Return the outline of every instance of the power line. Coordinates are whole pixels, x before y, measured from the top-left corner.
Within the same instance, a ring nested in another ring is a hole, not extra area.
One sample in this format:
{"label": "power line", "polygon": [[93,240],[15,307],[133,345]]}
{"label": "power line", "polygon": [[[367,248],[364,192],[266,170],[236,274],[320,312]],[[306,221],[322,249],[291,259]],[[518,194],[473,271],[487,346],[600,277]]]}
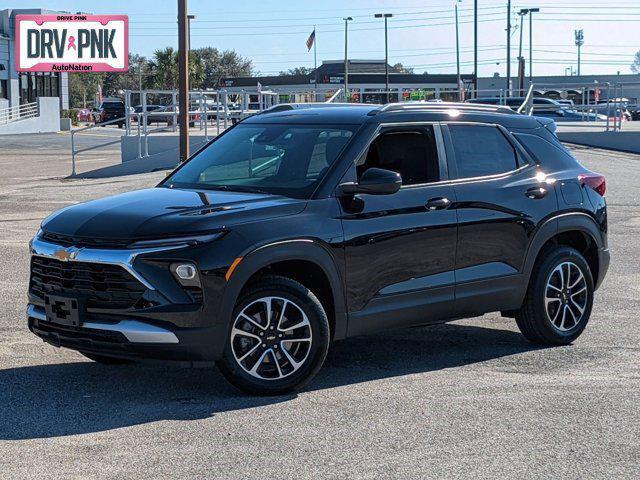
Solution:
{"label": "power line", "polygon": [[[286,35],[301,35],[310,33],[306,30],[302,31],[292,31],[257,32],[239,33],[205,34],[192,34],[191,37],[224,37],[247,36],[263,36]],[[456,22],[442,22],[444,23],[425,24],[411,25],[407,26],[389,27],[390,30],[430,27],[452,25]],[[154,37],[171,35],[171,33],[143,34],[130,34],[130,36],[139,37]],[[380,30],[380,28],[375,28],[353,28],[349,31],[365,31]],[[497,18],[493,19],[489,19],[479,20],[480,23],[487,23],[499,21],[502,21],[502,18]],[[338,33],[343,30],[322,30],[321,33]],[[470,21],[462,21],[459,23],[473,23],[471,19]]]}

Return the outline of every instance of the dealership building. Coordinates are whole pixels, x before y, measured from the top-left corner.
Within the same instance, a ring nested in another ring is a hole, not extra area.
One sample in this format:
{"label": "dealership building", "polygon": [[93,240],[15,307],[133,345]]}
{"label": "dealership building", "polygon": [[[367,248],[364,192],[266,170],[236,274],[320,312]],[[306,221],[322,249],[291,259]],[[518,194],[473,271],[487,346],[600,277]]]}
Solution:
{"label": "dealership building", "polygon": [[[221,79],[221,87],[231,93],[238,93],[244,90],[255,91],[259,86],[264,90],[271,89],[279,93],[282,101],[300,102],[313,100],[314,95],[319,102],[329,98],[344,85],[344,60],[323,61],[317,70],[305,75],[290,75],[243,77],[229,77]],[[418,74],[401,72],[390,65],[388,65],[390,101],[396,101],[400,98],[407,100],[426,100],[433,98],[455,101],[458,95],[457,78],[455,74]],[[386,87],[385,64],[384,60],[355,60],[348,61],[348,72],[349,92],[352,100],[368,103],[378,103],[384,100]],[[462,79],[466,89],[473,83],[473,75],[463,75]]]}
{"label": "dealership building", "polygon": [[[561,98],[573,100],[576,104],[591,103],[610,98],[626,98],[632,103],[636,103],[640,98],[640,74],[615,74],[613,75],[591,75],[537,76],[533,77],[534,95],[557,99]],[[478,79],[479,97],[494,96],[499,93],[501,89],[506,89],[506,78],[496,74],[492,77]],[[519,81],[516,77],[512,77],[511,85],[517,86]],[[525,85],[529,84],[526,77]]]}
{"label": "dealership building", "polygon": [[39,97],[58,97],[60,109],[68,109],[68,74],[63,72],[18,72],[15,68],[15,16],[21,14],[30,14],[35,15],[60,13],[55,11],[40,9],[6,9],[0,11],[0,109],[36,102]]}
{"label": "dealership building", "polygon": [[[237,77],[222,78],[220,87],[231,93],[239,93],[243,91],[272,90],[279,94],[281,102],[300,102],[317,100],[324,101],[344,86],[344,60],[323,61],[317,70],[304,75],[292,75]],[[608,94],[611,98],[624,97],[635,103],[640,97],[640,75],[583,75],[579,76],[538,76],[533,78],[535,96],[554,98],[568,98],[579,104],[606,99]],[[445,101],[458,101],[457,75],[453,74],[418,74],[401,72],[388,65],[390,101],[441,99]],[[356,102],[373,103],[384,103],[386,86],[385,65],[384,60],[348,60],[348,84],[351,100]],[[506,78],[497,75],[478,78],[478,97],[502,96],[506,87]],[[461,79],[467,97],[474,95],[473,74],[462,74]],[[517,78],[513,78],[511,84],[517,86]],[[613,85],[618,85],[617,91]]]}

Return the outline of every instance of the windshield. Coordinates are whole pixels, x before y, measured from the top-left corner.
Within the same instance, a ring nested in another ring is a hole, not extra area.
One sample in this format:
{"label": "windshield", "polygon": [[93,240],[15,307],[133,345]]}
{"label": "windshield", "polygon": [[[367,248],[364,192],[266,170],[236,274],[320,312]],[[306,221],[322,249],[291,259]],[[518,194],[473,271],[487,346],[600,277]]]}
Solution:
{"label": "windshield", "polygon": [[297,198],[309,198],[324,175],[353,135],[356,126],[348,125],[344,126],[267,124],[240,124],[212,143],[166,180],[162,185],[179,188],[183,188],[261,192],[281,195]]}

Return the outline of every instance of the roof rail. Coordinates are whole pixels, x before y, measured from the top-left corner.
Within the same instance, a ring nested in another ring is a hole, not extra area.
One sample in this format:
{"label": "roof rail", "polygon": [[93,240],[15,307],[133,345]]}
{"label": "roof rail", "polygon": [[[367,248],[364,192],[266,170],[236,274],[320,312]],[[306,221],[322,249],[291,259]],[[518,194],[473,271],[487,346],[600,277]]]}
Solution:
{"label": "roof rail", "polygon": [[300,103],[285,103],[274,105],[260,112],[261,113],[275,113],[279,112],[299,109],[316,108],[348,107],[354,106],[359,107],[365,106],[368,104],[354,103],[337,103],[315,102],[302,102]]}
{"label": "roof rail", "polygon": [[509,106],[496,105],[478,104],[451,102],[424,102],[416,101],[414,102],[406,102],[390,103],[385,105],[374,113],[380,113],[394,111],[423,110],[456,110],[472,112],[486,112],[508,114],[516,114]]}

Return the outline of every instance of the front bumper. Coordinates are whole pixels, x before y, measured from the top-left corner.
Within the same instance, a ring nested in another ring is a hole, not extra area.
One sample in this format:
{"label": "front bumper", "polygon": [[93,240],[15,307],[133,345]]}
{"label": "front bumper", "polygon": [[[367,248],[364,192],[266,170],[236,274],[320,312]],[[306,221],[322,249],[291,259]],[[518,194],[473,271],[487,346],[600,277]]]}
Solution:
{"label": "front bumper", "polygon": [[73,349],[78,351],[140,361],[153,361],[176,362],[190,365],[212,363],[210,339],[216,336],[213,328],[180,328],[172,329],[162,327],[136,319],[123,319],[119,317],[112,322],[92,321],[84,322],[78,328],[49,321],[43,307],[29,303],[27,310],[28,326],[31,332],[53,346]]}

